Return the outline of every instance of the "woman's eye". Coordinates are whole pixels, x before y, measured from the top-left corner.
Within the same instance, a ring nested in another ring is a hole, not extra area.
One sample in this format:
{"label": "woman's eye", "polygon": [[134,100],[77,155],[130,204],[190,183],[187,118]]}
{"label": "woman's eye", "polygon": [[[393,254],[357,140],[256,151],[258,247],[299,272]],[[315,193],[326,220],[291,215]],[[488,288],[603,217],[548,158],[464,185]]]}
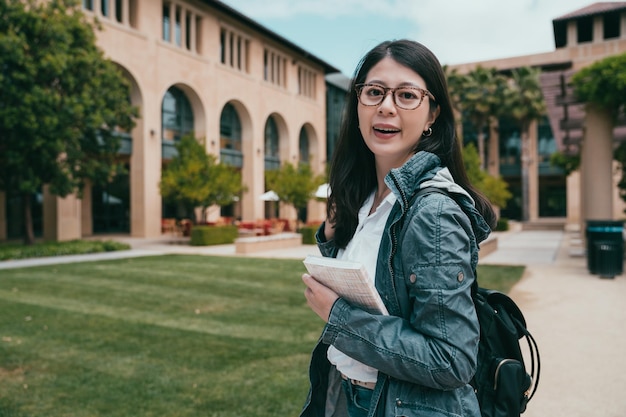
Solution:
{"label": "woman's eye", "polygon": [[418,98],[415,92],[414,92],[410,90],[402,90],[404,91],[400,91],[398,95],[401,99],[409,100],[416,99]]}

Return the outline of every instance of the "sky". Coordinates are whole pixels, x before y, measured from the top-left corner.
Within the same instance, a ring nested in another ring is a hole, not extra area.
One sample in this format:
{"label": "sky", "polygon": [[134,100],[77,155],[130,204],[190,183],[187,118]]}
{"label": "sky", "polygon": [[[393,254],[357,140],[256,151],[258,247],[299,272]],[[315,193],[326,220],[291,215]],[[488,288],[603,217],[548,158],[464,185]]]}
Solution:
{"label": "sky", "polygon": [[552,20],[592,4],[595,0],[221,0],[226,4],[341,71],[344,75],[351,76],[360,58],[370,49],[380,42],[388,39],[410,38],[423,44],[433,51],[443,65],[450,65],[548,52],[555,50]]}

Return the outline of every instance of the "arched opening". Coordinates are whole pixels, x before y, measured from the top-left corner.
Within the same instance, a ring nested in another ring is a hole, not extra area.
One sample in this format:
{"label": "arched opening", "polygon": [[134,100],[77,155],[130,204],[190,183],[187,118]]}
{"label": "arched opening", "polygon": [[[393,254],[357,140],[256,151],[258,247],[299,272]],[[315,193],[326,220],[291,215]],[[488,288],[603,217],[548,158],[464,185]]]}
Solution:
{"label": "arched opening", "polygon": [[[175,145],[185,135],[194,131],[194,116],[191,104],[185,93],[177,87],[173,86],[167,90],[163,98],[162,105],[162,130],[162,163],[165,164],[178,154]],[[172,218],[181,219],[188,215],[181,205],[165,202],[162,203],[162,218]]]}
{"label": "arched opening", "polygon": [[[243,165],[242,136],[242,127],[241,120],[235,107],[228,102],[223,109],[220,118],[220,162],[235,167],[241,172]],[[240,201],[236,201],[228,205],[220,207],[220,216],[225,218],[238,219],[242,217]]]}

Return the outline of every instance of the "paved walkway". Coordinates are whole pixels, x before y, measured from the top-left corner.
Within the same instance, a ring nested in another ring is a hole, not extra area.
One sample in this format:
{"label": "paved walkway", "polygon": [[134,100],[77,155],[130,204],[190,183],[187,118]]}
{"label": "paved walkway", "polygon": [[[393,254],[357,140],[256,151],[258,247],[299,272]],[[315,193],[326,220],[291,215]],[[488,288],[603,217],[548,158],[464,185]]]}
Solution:
{"label": "paved walkway", "polygon": [[[510,295],[517,301],[524,313],[529,328],[539,344],[542,368],[539,388],[523,417],[623,417],[626,413],[626,275],[621,275],[611,279],[604,279],[587,273],[585,257],[569,256],[577,248],[569,233],[556,231],[525,231],[498,233],[498,250],[480,260],[481,264],[510,264],[527,265],[524,277],[513,289]],[[114,240],[127,241],[133,250],[98,254],[0,262],[0,269],[138,256],[159,255],[169,253],[186,253],[204,255],[236,256],[233,244],[208,247],[194,247],[174,242],[170,239],[145,240],[125,237]],[[246,256],[302,259],[308,254],[320,254],[314,245],[303,245],[295,248],[256,253]]]}
{"label": "paved walkway", "polygon": [[499,264],[515,263],[527,265],[524,277],[513,289],[510,295],[517,301],[524,313],[528,327],[537,341],[540,349],[542,367],[539,388],[523,417],[624,417],[626,413],[626,275],[621,275],[609,280],[588,274],[585,257],[571,257],[569,252],[577,252],[578,247],[573,236],[566,232],[527,231],[499,235],[499,249],[480,262]]}

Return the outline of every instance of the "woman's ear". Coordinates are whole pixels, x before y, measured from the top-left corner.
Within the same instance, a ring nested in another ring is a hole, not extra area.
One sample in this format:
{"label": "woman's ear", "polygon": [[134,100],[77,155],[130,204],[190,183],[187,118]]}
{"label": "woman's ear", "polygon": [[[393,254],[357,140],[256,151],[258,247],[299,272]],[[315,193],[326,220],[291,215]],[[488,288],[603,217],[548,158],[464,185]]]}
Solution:
{"label": "woman's ear", "polygon": [[440,108],[439,106],[435,106],[437,107],[433,110],[429,112],[429,117],[426,124],[426,128],[430,128],[434,123],[439,115],[440,113]]}

